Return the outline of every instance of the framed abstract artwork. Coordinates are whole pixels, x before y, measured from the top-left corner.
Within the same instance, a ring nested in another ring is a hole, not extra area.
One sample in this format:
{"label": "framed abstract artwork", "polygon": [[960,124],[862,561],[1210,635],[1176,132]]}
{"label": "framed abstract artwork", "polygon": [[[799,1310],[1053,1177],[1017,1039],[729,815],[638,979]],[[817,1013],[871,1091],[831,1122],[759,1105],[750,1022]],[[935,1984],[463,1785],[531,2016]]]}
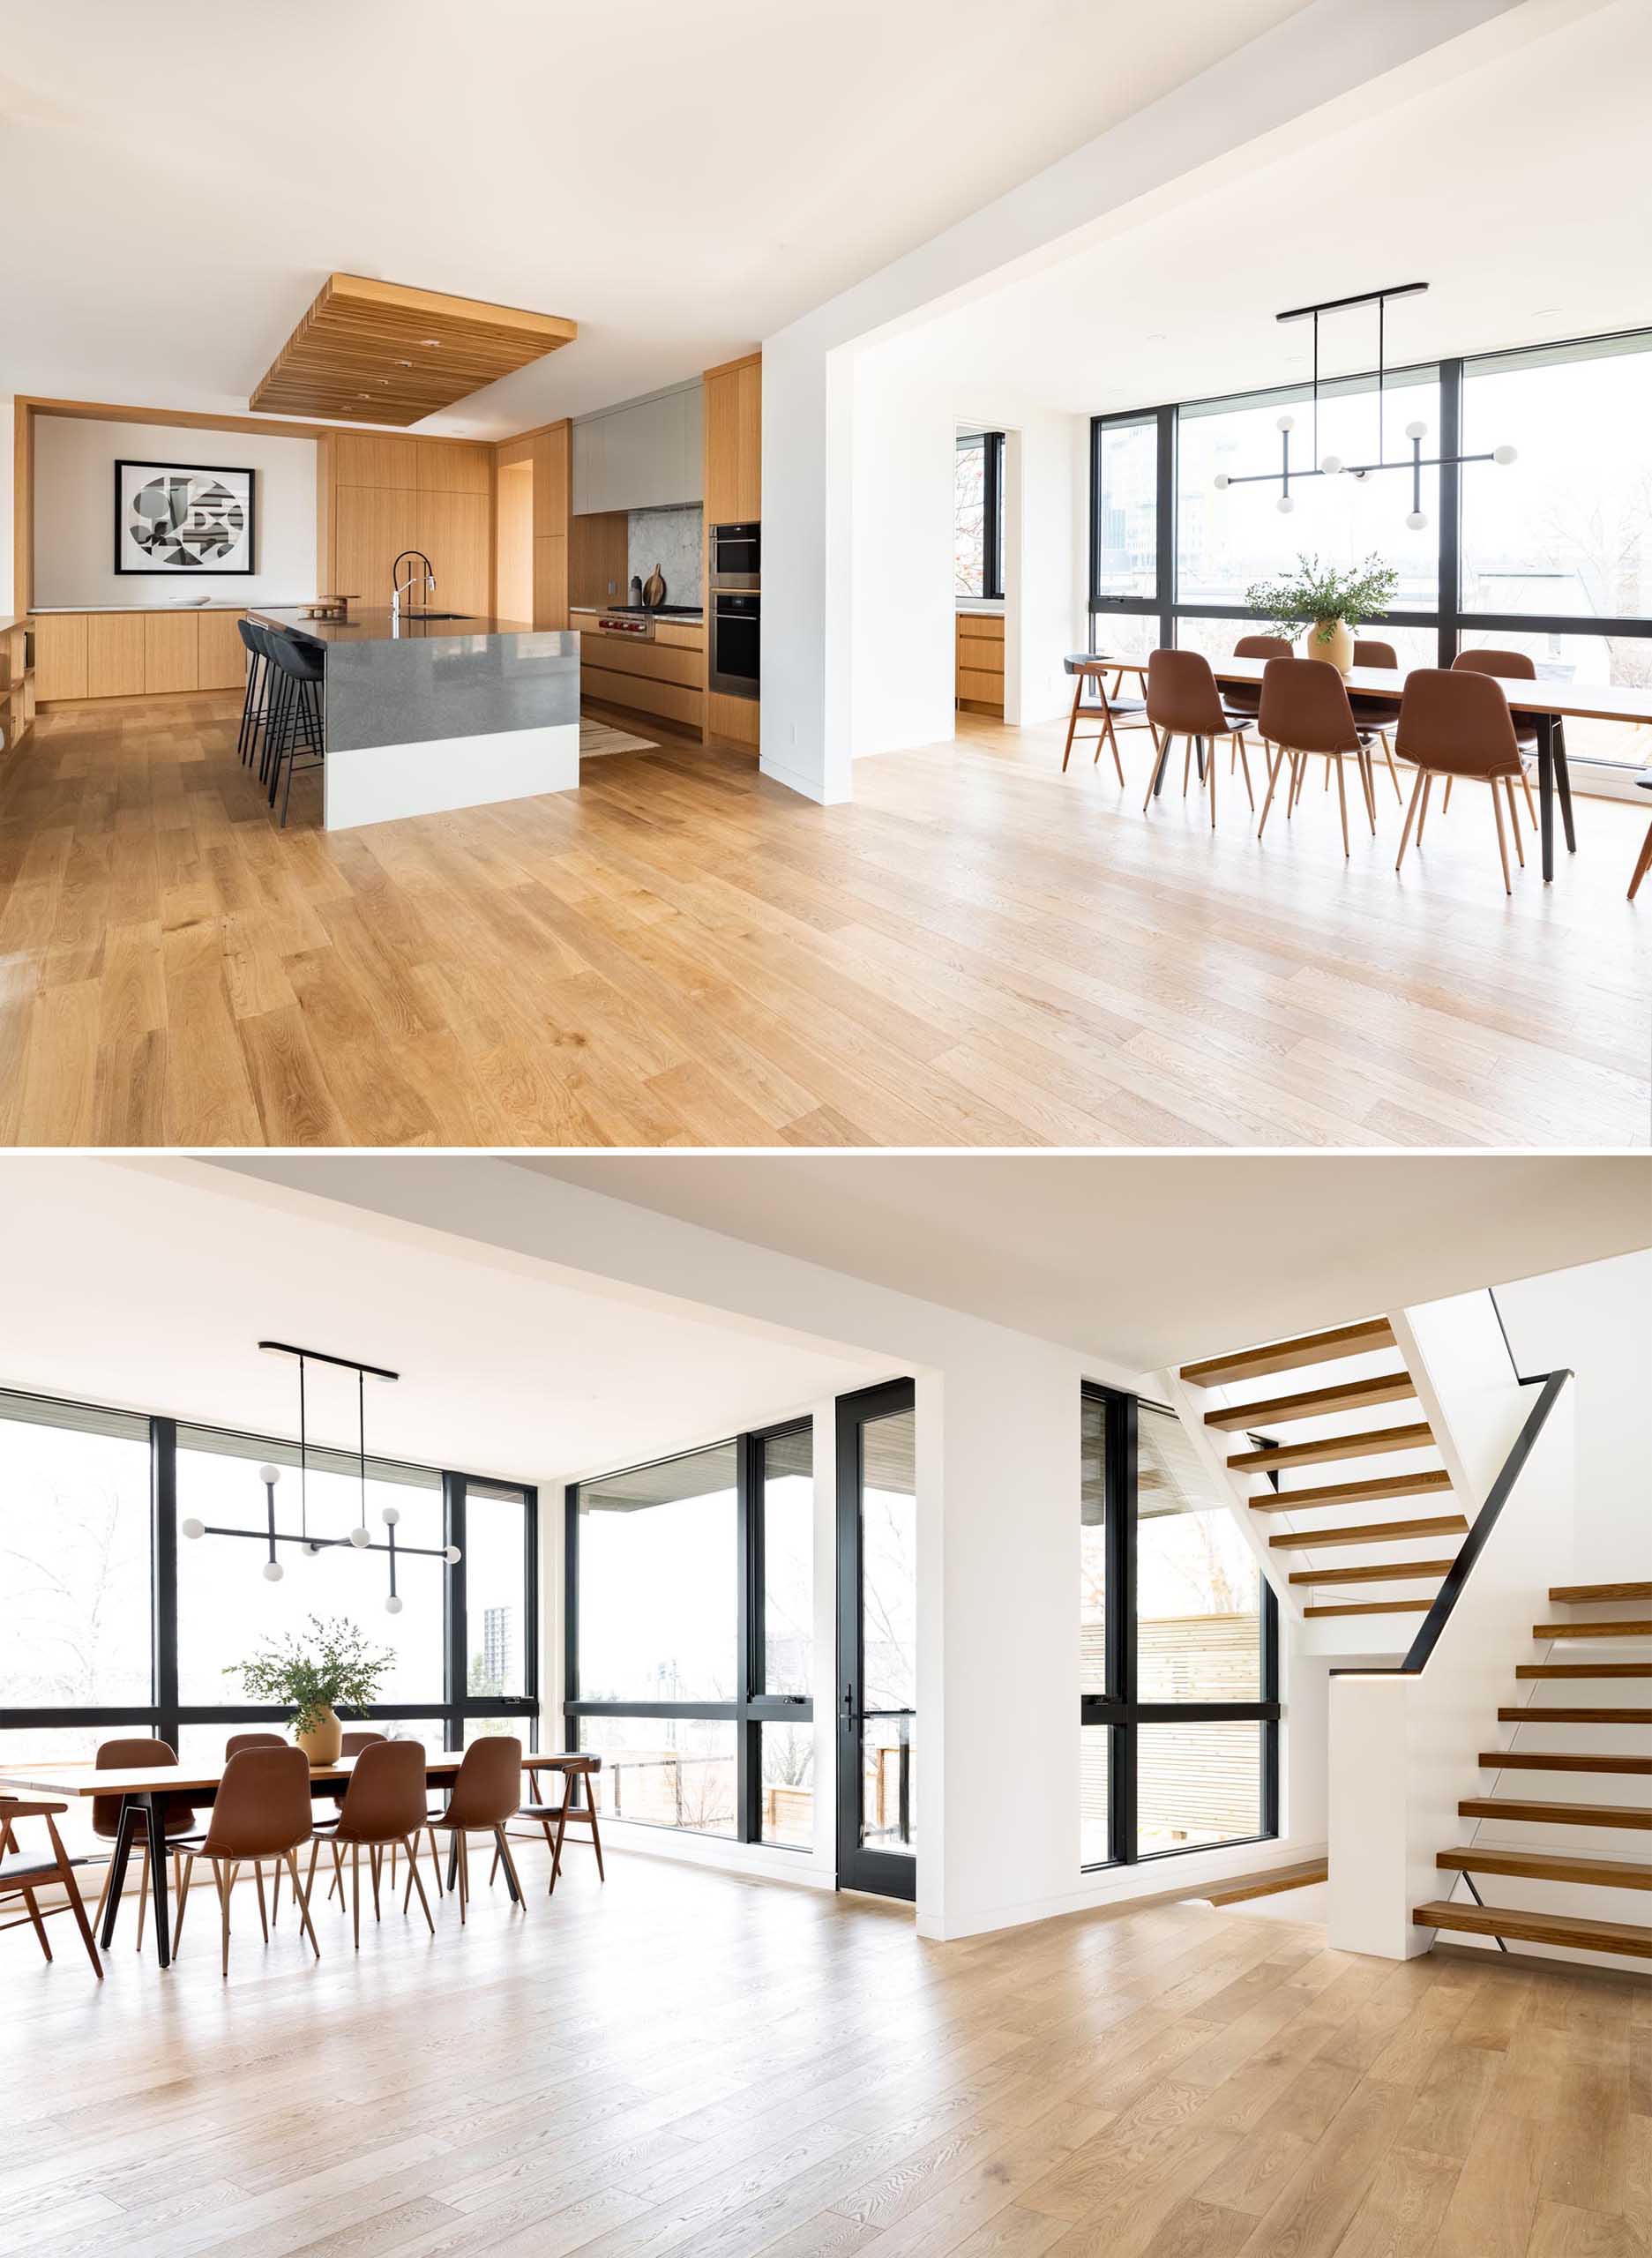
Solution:
{"label": "framed abstract artwork", "polygon": [[147,575],[251,574],[254,570],[255,471],[250,467],[221,467],[119,459],[115,462],[115,568],[117,573]]}

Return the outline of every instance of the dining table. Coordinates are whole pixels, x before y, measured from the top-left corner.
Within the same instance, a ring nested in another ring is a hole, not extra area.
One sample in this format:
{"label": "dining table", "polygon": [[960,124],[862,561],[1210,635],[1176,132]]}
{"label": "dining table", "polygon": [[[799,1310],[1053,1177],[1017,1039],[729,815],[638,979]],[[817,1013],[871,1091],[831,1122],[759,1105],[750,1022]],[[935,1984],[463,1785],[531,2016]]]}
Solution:
{"label": "dining table", "polygon": [[[1554,810],[1558,798],[1567,850],[1576,852],[1570,780],[1563,729],[1566,720],[1611,721],[1630,725],[1652,726],[1652,686],[1603,686],[1493,676],[1514,716],[1531,720],[1536,726],[1543,873],[1545,882],[1554,877]],[[1350,695],[1400,700],[1409,669],[1355,665],[1342,677]],[[1260,685],[1268,659],[1231,656],[1211,659],[1212,671],[1218,684]],[[1101,653],[1108,671],[1147,678],[1147,661],[1119,658]]]}
{"label": "dining table", "polygon": [[[37,1764],[0,1768],[0,1793],[21,1790],[57,1798],[119,1798],[120,1810],[111,1860],[113,1867],[99,1935],[105,1950],[112,1942],[130,1854],[141,1826],[146,1832],[156,1948],[161,1967],[168,1966],[171,1955],[165,1819],[168,1800],[182,1796],[200,1806],[214,1802],[224,1776],[225,1761],[200,1765],[181,1764],[100,1768],[86,1764]],[[333,1802],[352,1775],[355,1757],[346,1757],[333,1764],[310,1767],[310,1791]],[[425,1751],[426,1786],[450,1783],[463,1761],[462,1751]],[[525,1753],[523,1769],[565,1770],[573,1759],[572,1751]],[[515,1877],[506,1869],[507,1886],[513,1899],[518,1895]],[[454,1863],[450,1851],[450,1887]]]}

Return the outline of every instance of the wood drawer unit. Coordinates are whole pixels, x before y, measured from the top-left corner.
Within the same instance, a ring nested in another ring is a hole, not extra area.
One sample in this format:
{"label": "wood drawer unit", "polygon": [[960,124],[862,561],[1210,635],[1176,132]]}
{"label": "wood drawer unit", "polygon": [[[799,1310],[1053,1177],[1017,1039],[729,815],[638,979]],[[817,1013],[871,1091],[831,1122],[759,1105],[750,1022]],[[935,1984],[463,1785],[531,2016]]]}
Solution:
{"label": "wood drawer unit", "polygon": [[86,667],[85,695],[91,698],[142,695],[146,689],[145,614],[116,612],[86,616]]}
{"label": "wood drawer unit", "polygon": [[595,612],[578,609],[571,614],[571,625],[580,633],[581,697],[659,716],[687,728],[703,729],[705,708],[703,629],[696,623],[660,622],[654,640],[603,632],[595,626]]}
{"label": "wood drawer unit", "polygon": [[36,696],[41,702],[86,698],[87,692],[87,616],[83,613],[43,615],[34,621]]}
{"label": "wood drawer unit", "polygon": [[1004,706],[1004,620],[1001,615],[958,613],[955,623],[955,701],[965,708],[1002,716]]}

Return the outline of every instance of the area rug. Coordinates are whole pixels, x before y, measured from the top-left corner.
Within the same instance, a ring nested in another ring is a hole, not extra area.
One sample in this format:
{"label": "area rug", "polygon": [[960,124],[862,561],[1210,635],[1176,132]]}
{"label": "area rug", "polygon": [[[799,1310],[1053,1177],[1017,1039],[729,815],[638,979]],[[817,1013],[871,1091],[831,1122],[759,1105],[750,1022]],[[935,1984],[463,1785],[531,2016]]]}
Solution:
{"label": "area rug", "polygon": [[609,724],[582,715],[579,723],[579,752],[581,759],[617,753],[660,749],[656,742],[640,737]]}

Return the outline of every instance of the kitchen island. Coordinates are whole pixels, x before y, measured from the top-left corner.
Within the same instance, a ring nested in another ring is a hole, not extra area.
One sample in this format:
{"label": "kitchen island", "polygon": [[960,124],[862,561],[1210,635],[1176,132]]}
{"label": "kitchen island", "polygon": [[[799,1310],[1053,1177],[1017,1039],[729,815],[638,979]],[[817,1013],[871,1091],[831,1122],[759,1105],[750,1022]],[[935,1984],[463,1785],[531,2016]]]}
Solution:
{"label": "kitchen island", "polygon": [[579,647],[578,635],[501,619],[365,609],[343,620],[306,617],[301,608],[250,609],[248,619],[319,651],[324,663],[324,825],[330,830],[574,789],[579,781]]}

